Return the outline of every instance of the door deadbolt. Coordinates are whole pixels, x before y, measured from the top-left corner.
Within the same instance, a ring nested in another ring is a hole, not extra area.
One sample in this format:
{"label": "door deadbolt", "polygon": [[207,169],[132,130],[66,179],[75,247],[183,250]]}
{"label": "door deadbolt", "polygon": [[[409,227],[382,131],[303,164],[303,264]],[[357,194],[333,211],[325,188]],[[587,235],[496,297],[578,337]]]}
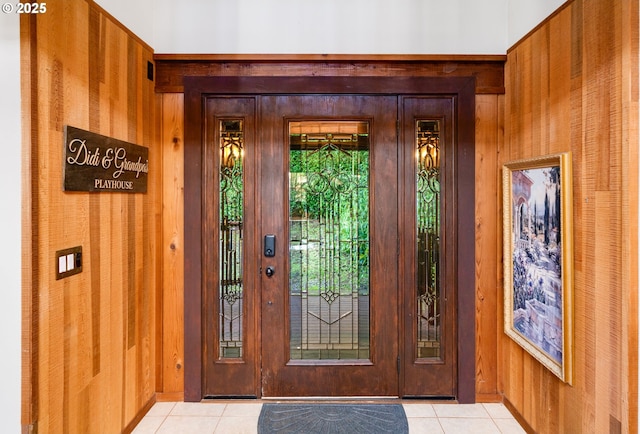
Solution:
{"label": "door deadbolt", "polygon": [[275,271],[274,267],[270,266],[269,266],[265,268],[265,273],[267,277],[272,277],[274,275]]}

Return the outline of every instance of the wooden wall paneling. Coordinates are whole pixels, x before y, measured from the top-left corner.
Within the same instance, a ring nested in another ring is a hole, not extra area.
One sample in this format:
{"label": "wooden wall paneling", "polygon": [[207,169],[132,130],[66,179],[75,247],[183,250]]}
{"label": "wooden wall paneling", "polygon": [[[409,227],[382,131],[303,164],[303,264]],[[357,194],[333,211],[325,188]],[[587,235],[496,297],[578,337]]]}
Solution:
{"label": "wooden wall paneling", "polygon": [[163,384],[161,389],[164,399],[180,398],[184,391],[184,251],[183,247],[184,221],[184,98],[183,94],[163,94],[161,117],[162,121],[163,177],[162,189],[163,213],[163,323],[162,344],[163,342],[162,371]]}
{"label": "wooden wall paneling", "polygon": [[[65,340],[65,331],[69,322],[69,310],[65,310],[65,301],[71,290],[68,281],[53,281],[54,274],[53,251],[59,248],[60,240],[52,240],[52,233],[69,239],[69,232],[59,219],[69,201],[51,191],[62,184],[61,174],[56,172],[55,167],[51,167],[51,162],[60,161],[61,155],[58,148],[41,144],[60,143],[62,127],[57,115],[63,111],[65,98],[64,85],[66,77],[58,56],[66,55],[64,46],[54,35],[52,30],[42,25],[39,19],[36,23],[39,38],[48,40],[48,49],[57,54],[57,57],[44,58],[38,54],[37,65],[51,72],[46,76],[39,71],[37,97],[33,102],[38,108],[37,120],[38,140],[34,151],[38,153],[38,166],[34,168],[37,188],[34,192],[34,199],[38,204],[39,214],[33,217],[38,220],[36,235],[38,244],[38,256],[30,259],[38,263],[38,276],[39,328],[40,338],[37,350],[37,361],[38,389],[33,392],[39,394],[38,424],[43,423],[56,428],[62,432],[66,423],[68,429],[69,395],[61,399],[63,391],[69,388],[69,366],[65,366],[70,350],[70,340]],[[60,9],[53,18],[63,20],[68,17],[68,11]],[[48,104],[41,104],[42,95],[46,95]]]}
{"label": "wooden wall paneling", "polygon": [[[31,255],[26,257],[30,272],[25,279],[25,321],[33,331],[28,339],[32,347],[30,365],[22,367],[32,374],[23,386],[23,425],[27,431],[32,424],[41,432],[121,432],[150,405],[155,389],[155,314],[157,275],[157,240],[159,228],[159,188],[152,184],[160,179],[160,161],[155,162],[156,121],[154,84],[146,79],[146,64],[153,59],[153,51],[126,32],[93,2],[75,0],[50,6],[47,13],[31,18],[21,32],[23,55],[23,76],[28,77],[29,85],[23,116],[32,127],[23,144],[33,164],[25,194],[31,206],[23,223],[32,232]],[[63,127],[71,125],[150,147],[150,175],[148,193],[135,195],[115,193],[67,193],[62,191]],[[55,280],[55,251],[77,245],[83,246],[83,273],[61,280]],[[28,294],[37,294],[37,298],[28,299]]]}
{"label": "wooden wall paneling", "polygon": [[31,65],[37,65],[36,46],[35,42],[30,36],[35,26],[35,16],[23,15],[20,18],[21,63],[21,104],[22,120],[21,131],[23,140],[21,155],[21,200],[22,204],[21,239],[21,284],[22,288],[21,307],[21,347],[22,351],[21,366],[21,426],[29,428],[37,418],[38,403],[35,398],[37,387],[37,360],[38,333],[37,322],[31,320],[39,316],[37,298],[37,282],[38,270],[34,269],[32,258],[37,254],[38,248],[34,235],[37,231],[37,226],[34,222],[34,215],[39,215],[36,206],[37,202],[33,196],[35,182],[32,175],[38,171],[33,167],[38,158],[34,145],[37,135],[31,125],[37,125],[38,119],[33,101],[37,96],[37,74],[31,69]]}
{"label": "wooden wall paneling", "polygon": [[[505,86],[505,94],[502,98],[503,104],[503,135],[502,140],[498,142],[497,146],[498,164],[498,169],[501,170],[501,164],[510,159],[512,138],[511,139],[512,132],[515,128],[512,122],[514,118],[513,111],[515,110],[512,98],[512,94],[517,91],[515,69],[515,65],[518,61],[517,54],[513,53],[510,62],[505,63],[505,85],[509,84],[509,94],[506,93],[507,86]],[[516,390],[513,384],[516,377],[505,371],[511,370],[511,359],[513,355],[511,347],[511,342],[505,337],[504,333],[500,333],[498,352],[498,356],[503,367],[498,379],[498,388],[503,393],[505,405],[513,412],[517,408],[522,408],[516,404],[517,398],[515,393],[506,394],[505,392]],[[498,302],[499,322],[498,331],[504,331],[503,321],[504,315],[504,298],[499,298]],[[502,235],[502,221],[499,217],[497,224],[499,231],[497,243],[501,255],[503,242]],[[503,285],[503,265],[501,260],[497,274],[500,285]],[[499,193],[501,201],[502,198],[502,180],[499,184],[500,188]],[[502,204],[499,202],[498,207],[499,210],[498,215],[502,212]],[[518,412],[516,415],[520,416]]]}
{"label": "wooden wall paneling", "polygon": [[549,123],[548,109],[549,101],[547,98],[537,98],[541,95],[549,95],[549,55],[551,49],[549,45],[549,31],[548,26],[544,26],[537,32],[532,35],[531,48],[531,57],[538,61],[532,62],[531,85],[530,91],[532,108],[530,120],[531,124],[531,151],[536,155],[544,155],[549,153],[548,127]]}
{"label": "wooden wall paneling", "polygon": [[623,352],[626,356],[623,362],[623,379],[626,372],[628,388],[625,394],[629,405],[622,408],[622,420],[627,420],[630,427],[638,427],[638,412],[630,410],[639,408],[638,372],[639,324],[638,306],[640,301],[638,295],[639,284],[638,279],[638,239],[639,206],[636,200],[639,196],[639,163],[640,131],[639,127],[640,79],[638,60],[640,41],[640,4],[636,1],[622,3],[622,15],[631,22],[622,29],[623,52],[622,59],[622,95],[629,94],[629,99],[623,99],[623,123],[629,127],[623,133],[622,161],[626,162],[622,167],[623,190],[627,193],[622,196],[622,212],[623,220],[621,232],[628,235],[623,237],[622,268],[630,271],[623,273],[622,288],[630,288],[623,301],[623,324],[628,324],[623,341]]}
{"label": "wooden wall paneling", "polygon": [[476,95],[476,157],[475,187],[477,199],[475,207],[476,293],[476,401],[496,402],[501,400],[498,384],[499,363],[498,356],[499,327],[498,300],[502,295],[502,288],[496,274],[498,270],[497,242],[500,238],[497,232],[496,220],[499,215],[500,177],[497,171],[497,150],[498,138],[502,135],[501,108],[499,101],[502,97],[498,95]]}
{"label": "wooden wall paneling", "polygon": [[148,324],[149,330],[154,333],[148,336],[148,344],[152,353],[150,357],[153,363],[153,368],[149,367],[149,373],[150,389],[156,392],[157,400],[157,392],[162,390],[162,360],[163,342],[162,338],[163,310],[163,261],[164,257],[163,234],[163,181],[164,177],[163,172],[164,150],[161,145],[162,129],[161,115],[162,111],[162,97],[150,88],[149,92],[154,98],[153,109],[154,115],[151,120],[153,129],[152,139],[155,143],[154,161],[157,169],[153,177],[149,182],[153,182],[153,203],[149,205],[154,212],[154,227],[150,237],[151,246],[156,265],[155,269],[150,270],[150,287],[155,289],[154,297],[150,301],[154,306],[152,310],[154,311],[153,324]]}
{"label": "wooden wall paneling", "polygon": [[[140,380],[137,370],[141,348],[136,344],[139,336],[138,324],[141,319],[137,307],[142,308],[137,295],[143,290],[138,285],[139,272],[138,267],[142,268],[142,250],[135,247],[142,245],[140,236],[143,231],[144,226],[140,226],[141,231],[136,230],[137,215],[141,204],[134,195],[126,195],[123,199],[128,213],[125,224],[126,232],[126,237],[123,241],[123,252],[132,252],[123,265],[127,266],[123,291],[125,295],[124,305],[125,313],[125,344],[124,348],[127,355],[127,368],[123,390],[126,406],[123,415],[123,422],[122,426],[126,426],[126,422],[135,416],[137,400],[136,389],[141,385],[136,383]],[[127,71],[129,79],[127,81],[127,109],[128,129],[127,133],[128,141],[139,144],[137,133],[141,117],[138,93],[141,89],[143,76],[137,62],[139,58],[134,40],[127,40]]]}
{"label": "wooden wall paneling", "polygon": [[[584,258],[587,268],[585,285],[587,294],[585,305],[586,336],[577,338],[587,340],[587,348],[598,349],[587,355],[587,369],[593,372],[594,379],[588,383],[593,396],[587,395],[595,408],[594,417],[594,430],[608,430],[611,417],[619,420],[620,390],[621,386],[619,353],[621,346],[610,341],[623,333],[622,319],[618,311],[624,290],[618,277],[621,265],[619,254],[621,250],[620,186],[621,164],[621,133],[624,128],[621,117],[621,98],[620,87],[622,76],[620,72],[620,9],[622,2],[618,1],[611,3],[597,2],[583,8],[582,16],[583,36],[582,58],[584,135],[583,175],[585,200],[590,200],[584,215],[586,221],[593,222],[595,226],[587,225],[583,233],[589,240],[586,254]],[[596,39],[592,34],[593,30],[602,32]],[[606,389],[602,381],[605,377],[609,383]],[[613,206],[615,210],[606,209]]]}
{"label": "wooden wall paneling", "polygon": [[[571,95],[571,80],[567,79],[571,74],[571,52],[572,44],[567,44],[563,42],[571,39],[571,16],[567,12],[553,17],[544,33],[547,49],[545,55],[548,59],[546,62],[548,87],[545,91],[548,114],[544,120],[548,133],[543,140],[548,144],[545,153],[562,152],[566,143],[571,143],[571,128],[567,127],[566,119],[571,115],[571,98],[567,98],[566,95]],[[567,426],[578,426],[580,422],[580,413],[573,400],[567,398],[567,389],[560,386],[552,377],[547,376],[548,391],[548,408],[552,409],[549,419],[550,424],[548,429],[556,432]]]}
{"label": "wooden wall paneling", "polygon": [[135,199],[139,202],[137,218],[134,230],[141,236],[137,241],[139,260],[137,269],[138,279],[136,286],[138,290],[136,317],[137,338],[136,345],[138,349],[137,360],[137,375],[136,382],[138,386],[136,404],[132,416],[140,416],[140,410],[148,404],[156,389],[154,379],[156,374],[154,370],[156,333],[153,327],[157,313],[155,309],[157,292],[157,288],[161,281],[155,279],[161,258],[159,254],[161,226],[157,224],[161,215],[161,192],[160,183],[162,172],[161,149],[158,144],[157,116],[154,82],[147,77],[147,64],[153,61],[153,51],[144,45],[137,42],[136,73],[140,83],[138,90],[138,113],[137,142],[150,148],[150,163],[154,169],[148,182],[148,190],[146,195],[134,195]]}
{"label": "wooden wall paneling", "polygon": [[[638,348],[636,344],[634,368],[629,367],[629,353],[633,351],[633,347],[629,344],[636,339],[638,328],[632,329],[631,325],[637,322],[638,313],[636,300],[635,318],[631,319],[628,302],[633,298],[633,287],[629,286],[629,281],[634,270],[638,270],[638,260],[632,265],[625,259],[625,255],[630,253],[628,238],[633,231],[629,225],[630,220],[629,197],[632,182],[625,178],[634,177],[638,172],[629,172],[629,167],[633,165],[629,162],[624,163],[629,154],[629,146],[630,132],[634,132],[637,140],[637,130],[638,122],[632,125],[628,113],[634,113],[633,106],[625,94],[633,94],[633,88],[638,88],[638,78],[636,77],[634,85],[630,86],[633,68],[630,62],[630,50],[634,48],[637,60],[638,50],[637,42],[633,43],[631,25],[621,27],[621,44],[625,46],[621,48],[621,54],[619,66],[620,71],[621,99],[620,104],[621,108],[620,119],[622,125],[628,125],[620,130],[620,210],[621,237],[620,242],[620,284],[623,289],[620,295],[619,311],[622,325],[620,339],[620,378],[622,399],[618,409],[610,417],[610,430],[622,420],[629,421],[632,415],[629,411],[629,406],[624,404],[630,397],[632,402],[637,402],[637,379],[633,385],[628,377],[637,377],[638,359]],[[635,21],[638,21],[637,3],[632,9],[626,1],[620,8],[620,15],[628,17],[627,13],[636,10]],[[637,213],[638,204],[636,204],[633,213]],[[638,197],[637,189],[634,196]],[[635,240],[639,240],[636,234]],[[637,416],[633,415],[635,421]]]}
{"label": "wooden wall paneling", "polygon": [[596,327],[594,331],[595,335],[595,342],[599,350],[595,360],[595,372],[608,372],[608,375],[596,375],[595,382],[596,403],[599,399],[607,403],[607,412],[596,412],[594,429],[598,432],[605,432],[609,427],[611,416],[621,421],[621,409],[623,393],[622,374],[621,365],[623,361],[621,341],[623,337],[623,327],[621,313],[623,292],[619,290],[621,282],[622,262],[620,244],[620,227],[611,226],[608,222],[621,222],[621,208],[619,192],[596,191],[594,199],[595,205],[595,224],[598,229],[598,235],[595,240],[596,255],[594,259],[598,265],[595,269],[593,282],[596,289],[611,287],[613,283],[617,288],[609,292],[607,297],[598,296],[593,300],[596,314],[596,324],[607,324],[608,327]]}
{"label": "wooden wall paneling", "polygon": [[162,149],[158,142],[160,138],[158,100],[155,93],[153,82],[146,78],[147,62],[153,62],[152,52],[141,48],[141,59],[140,64],[142,81],[148,85],[142,86],[141,105],[141,123],[142,127],[139,131],[139,143],[144,143],[149,146],[151,154],[150,158],[154,168],[148,179],[148,189],[147,196],[138,196],[142,204],[136,227],[143,227],[143,237],[141,241],[144,248],[140,250],[143,254],[141,264],[150,259],[155,266],[149,267],[141,267],[142,277],[141,287],[147,289],[140,292],[140,309],[150,314],[142,316],[141,320],[137,322],[139,339],[137,344],[143,351],[142,357],[138,357],[138,371],[140,375],[142,393],[138,393],[138,404],[136,417],[140,415],[140,408],[149,404],[148,394],[152,395],[157,391],[155,379],[158,375],[156,364],[159,341],[157,334],[157,318],[161,315],[157,310],[157,300],[161,298],[160,288],[162,281],[160,273],[162,269],[162,227],[161,223],[162,213]]}
{"label": "wooden wall paneling", "polygon": [[[580,227],[583,250],[579,252],[582,260],[583,272],[582,286],[576,288],[576,293],[583,294],[584,298],[578,297],[576,305],[580,304],[581,309],[575,311],[576,323],[582,322],[582,330],[576,330],[575,346],[583,351],[582,367],[584,374],[583,404],[585,408],[585,417],[580,429],[584,431],[590,428],[595,430],[598,420],[604,419],[598,416],[597,382],[598,370],[597,362],[600,352],[594,350],[599,343],[596,339],[597,315],[595,299],[598,295],[592,268],[598,262],[595,255],[596,241],[593,231],[596,223],[595,200],[596,178],[600,176],[607,177],[608,172],[594,176],[594,172],[598,170],[595,166],[598,151],[594,143],[601,139],[593,137],[599,123],[600,114],[594,113],[602,102],[592,93],[598,90],[600,84],[594,83],[589,71],[589,58],[593,55],[587,46],[592,44],[587,33],[589,29],[585,22],[585,14],[588,14],[588,9],[579,4],[580,12],[575,18],[581,21],[572,22],[572,27],[578,28],[577,32],[581,36],[580,45],[576,51],[580,53],[580,99],[576,104],[580,103],[581,153],[579,158],[580,164],[573,164],[581,168],[580,176],[581,192],[575,199],[583,204]],[[603,370],[600,375],[608,375]],[[590,108],[590,103],[597,106]]]}
{"label": "wooden wall paneling", "polygon": [[562,383],[507,337],[503,337],[501,356],[505,366],[503,379],[505,399],[534,431],[542,433],[567,432],[635,432],[637,428],[637,314],[637,236],[628,242],[628,233],[637,234],[638,182],[637,172],[638,122],[638,2],[576,0],[571,2],[509,51],[505,68],[506,92],[505,142],[500,151],[500,164],[510,160],[572,150],[574,187],[574,374],[573,387]]}
{"label": "wooden wall paneling", "polygon": [[[586,329],[592,325],[592,320],[583,315],[574,314],[574,372],[576,393],[566,391],[564,404],[567,424],[571,423],[583,430],[595,424],[595,409],[590,400],[594,393],[593,379],[594,375],[592,360],[595,354],[592,348],[593,342],[578,342],[577,336],[593,336]],[[586,155],[586,143],[583,139],[584,135],[583,76],[583,37],[584,30],[582,24],[583,2],[575,2],[562,16],[566,17],[570,31],[570,47],[563,51],[570,50],[570,71],[561,78],[570,82],[569,107],[570,113],[558,121],[569,120],[571,150],[579,155]],[[589,187],[585,176],[587,172],[582,158],[574,157],[573,170],[574,184],[574,198],[573,205],[574,221],[582,223],[574,226],[574,312],[587,312],[586,306],[590,298],[586,292],[587,282],[591,280],[585,254],[594,247],[586,245],[593,239],[585,235],[590,227],[588,220],[590,205],[588,195]],[[558,98],[567,98],[566,93],[558,93]],[[563,48],[565,44],[556,44]]]}
{"label": "wooden wall paneling", "polygon": [[638,23],[640,15],[638,2],[623,2],[620,15],[632,23],[621,28],[622,48],[621,66],[622,82],[622,95],[630,95],[622,100],[622,124],[629,126],[622,131],[621,159],[624,163],[621,168],[622,188],[623,194],[621,198],[622,218],[621,230],[622,236],[621,267],[623,271],[621,277],[621,287],[629,289],[622,294],[622,323],[629,326],[623,328],[621,357],[623,389],[622,393],[629,404],[620,408],[620,420],[628,420],[629,426],[638,427],[638,412],[629,409],[638,409],[638,278],[638,237],[638,204],[636,200],[639,196],[638,185],[638,143],[639,137],[638,123],[639,79],[638,68],[639,36],[640,27]]}
{"label": "wooden wall paneling", "polygon": [[[127,326],[129,315],[127,302],[129,293],[129,265],[135,265],[135,251],[130,251],[128,240],[129,233],[128,226],[129,214],[128,199],[119,194],[113,195],[99,195],[100,207],[100,215],[96,216],[102,229],[99,237],[101,286],[102,290],[107,288],[106,298],[101,301],[102,325],[112,327],[107,336],[102,334],[101,341],[105,340],[106,359],[101,365],[101,376],[112,379],[107,386],[107,395],[114,404],[113,408],[107,411],[114,422],[101,421],[104,430],[123,425],[129,399],[125,396],[132,393],[127,388],[126,380],[134,381],[129,376],[128,366],[130,362],[127,352],[128,343]],[[90,47],[90,53],[101,53],[89,69],[94,71],[90,86],[97,86],[96,105],[99,124],[94,127],[100,130],[109,126],[111,135],[116,135],[129,141],[129,121],[127,117],[131,112],[134,103],[127,80],[119,80],[113,87],[100,85],[105,78],[107,57],[104,48],[106,33],[105,23],[106,19],[94,11],[100,24],[95,31],[96,35]],[[129,76],[130,50],[126,40],[119,40],[119,54],[113,54],[121,59],[113,65],[120,75]],[[102,110],[101,98],[102,93],[117,96],[113,111],[107,122],[101,122],[109,115]]]}
{"label": "wooden wall paneling", "polygon": [[567,125],[566,120],[571,116],[571,98],[566,98],[566,95],[571,95],[572,80],[566,78],[571,76],[572,58],[572,44],[558,42],[571,40],[571,15],[567,13],[559,14],[549,21],[549,28],[546,41],[548,45],[547,54],[548,58],[547,65],[548,77],[546,81],[548,86],[545,92],[548,97],[546,102],[549,113],[545,120],[545,127],[549,130],[545,140],[552,149],[562,150],[563,145],[571,142],[571,124]]}
{"label": "wooden wall paneling", "polygon": [[[501,155],[501,163],[522,158],[526,155],[524,151],[530,146],[530,142],[522,132],[522,125],[526,123],[530,117],[525,111],[527,104],[530,99],[531,77],[520,72],[528,69],[530,54],[530,42],[526,40],[520,43],[518,51],[511,54],[505,66],[506,78],[505,86],[507,105],[505,125],[505,148]],[[524,351],[503,335],[503,347],[505,351],[504,393],[510,404],[514,406],[526,420],[529,416],[528,408],[525,407],[525,389],[530,390],[530,382],[525,384],[525,377],[518,374],[524,370],[525,362]]]}
{"label": "wooden wall paneling", "polygon": [[[504,327],[503,323],[504,313],[503,279],[504,269],[502,261],[503,255],[503,223],[500,217],[502,214],[502,174],[500,165],[498,163],[501,159],[500,151],[505,148],[505,137],[506,123],[505,108],[506,106],[505,95],[499,95],[497,103],[498,117],[498,129],[499,133],[495,144],[496,160],[496,179],[497,193],[496,208],[495,212],[497,217],[495,248],[496,259],[495,283],[498,293],[496,298],[497,332],[498,336],[497,341],[497,345],[495,350],[496,364],[498,367],[498,374],[496,380],[496,387],[503,402],[505,388],[504,383],[505,376],[502,371],[505,370],[503,353],[504,351],[503,339]],[[484,197],[480,195],[476,197]]]}

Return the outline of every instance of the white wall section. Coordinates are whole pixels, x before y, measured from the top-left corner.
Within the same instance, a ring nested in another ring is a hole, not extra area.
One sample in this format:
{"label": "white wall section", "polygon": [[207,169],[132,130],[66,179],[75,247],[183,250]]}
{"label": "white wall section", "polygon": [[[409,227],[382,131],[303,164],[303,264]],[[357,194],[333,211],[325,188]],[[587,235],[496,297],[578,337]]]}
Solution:
{"label": "white wall section", "polygon": [[234,53],[257,54],[505,54],[507,47],[507,0],[298,0],[142,0],[135,2],[124,0],[97,0],[100,5],[154,48],[156,53],[176,53],[219,54]]}
{"label": "white wall section", "polygon": [[504,54],[509,48],[563,4],[565,0],[341,0],[97,0],[101,6],[160,53],[225,54],[229,53],[260,54]]}
{"label": "white wall section", "polygon": [[[153,48],[154,36],[153,34],[155,13],[159,6],[152,0],[98,0],[94,3],[98,4],[121,23],[149,45]],[[200,3],[202,2],[191,0],[174,0],[176,4],[183,3]]]}
{"label": "white wall section", "polygon": [[21,433],[20,417],[21,393],[21,229],[21,123],[19,14],[0,13],[0,57],[2,64],[0,71],[0,129],[2,133],[0,167],[0,200],[2,207],[0,214],[0,225],[3,229],[3,247],[0,253],[0,277],[2,293],[2,302],[0,306],[0,344],[3,354],[0,364],[2,391],[0,395],[0,418],[3,432],[12,433]]}
{"label": "white wall section", "polygon": [[97,0],[101,6],[160,53],[224,54],[229,53],[264,54],[504,54],[509,48],[563,4],[565,0],[341,0]]}
{"label": "white wall section", "polygon": [[508,0],[508,38],[507,42],[508,48],[512,46],[566,2],[566,0]]}

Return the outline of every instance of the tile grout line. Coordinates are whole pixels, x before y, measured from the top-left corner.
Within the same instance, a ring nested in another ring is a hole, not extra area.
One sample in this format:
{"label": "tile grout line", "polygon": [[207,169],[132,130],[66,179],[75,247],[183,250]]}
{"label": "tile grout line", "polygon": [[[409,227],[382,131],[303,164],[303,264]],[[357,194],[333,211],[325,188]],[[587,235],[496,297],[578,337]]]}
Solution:
{"label": "tile grout line", "polygon": [[167,414],[164,415],[162,421],[154,431],[154,434],[157,434],[159,430],[160,430],[162,426],[167,420],[171,413],[174,409],[176,407],[176,403],[173,403],[173,404],[167,413]]}

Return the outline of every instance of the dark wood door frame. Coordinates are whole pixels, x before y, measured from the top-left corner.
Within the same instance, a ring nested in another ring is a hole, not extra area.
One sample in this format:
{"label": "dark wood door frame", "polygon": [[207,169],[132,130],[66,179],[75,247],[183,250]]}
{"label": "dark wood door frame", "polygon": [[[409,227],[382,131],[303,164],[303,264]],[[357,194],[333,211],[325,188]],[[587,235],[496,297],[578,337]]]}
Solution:
{"label": "dark wood door frame", "polygon": [[203,281],[202,270],[203,202],[202,198],[203,164],[204,111],[203,102],[207,95],[315,94],[409,95],[448,95],[455,98],[457,120],[455,183],[457,187],[456,239],[457,253],[457,322],[456,326],[458,361],[458,402],[463,403],[475,403],[475,172],[475,79],[471,77],[317,77],[233,77],[221,76],[217,77],[185,77],[185,176],[184,180],[185,274],[184,286],[185,342],[184,355],[185,401],[200,401],[203,397],[203,323],[202,300]]}

